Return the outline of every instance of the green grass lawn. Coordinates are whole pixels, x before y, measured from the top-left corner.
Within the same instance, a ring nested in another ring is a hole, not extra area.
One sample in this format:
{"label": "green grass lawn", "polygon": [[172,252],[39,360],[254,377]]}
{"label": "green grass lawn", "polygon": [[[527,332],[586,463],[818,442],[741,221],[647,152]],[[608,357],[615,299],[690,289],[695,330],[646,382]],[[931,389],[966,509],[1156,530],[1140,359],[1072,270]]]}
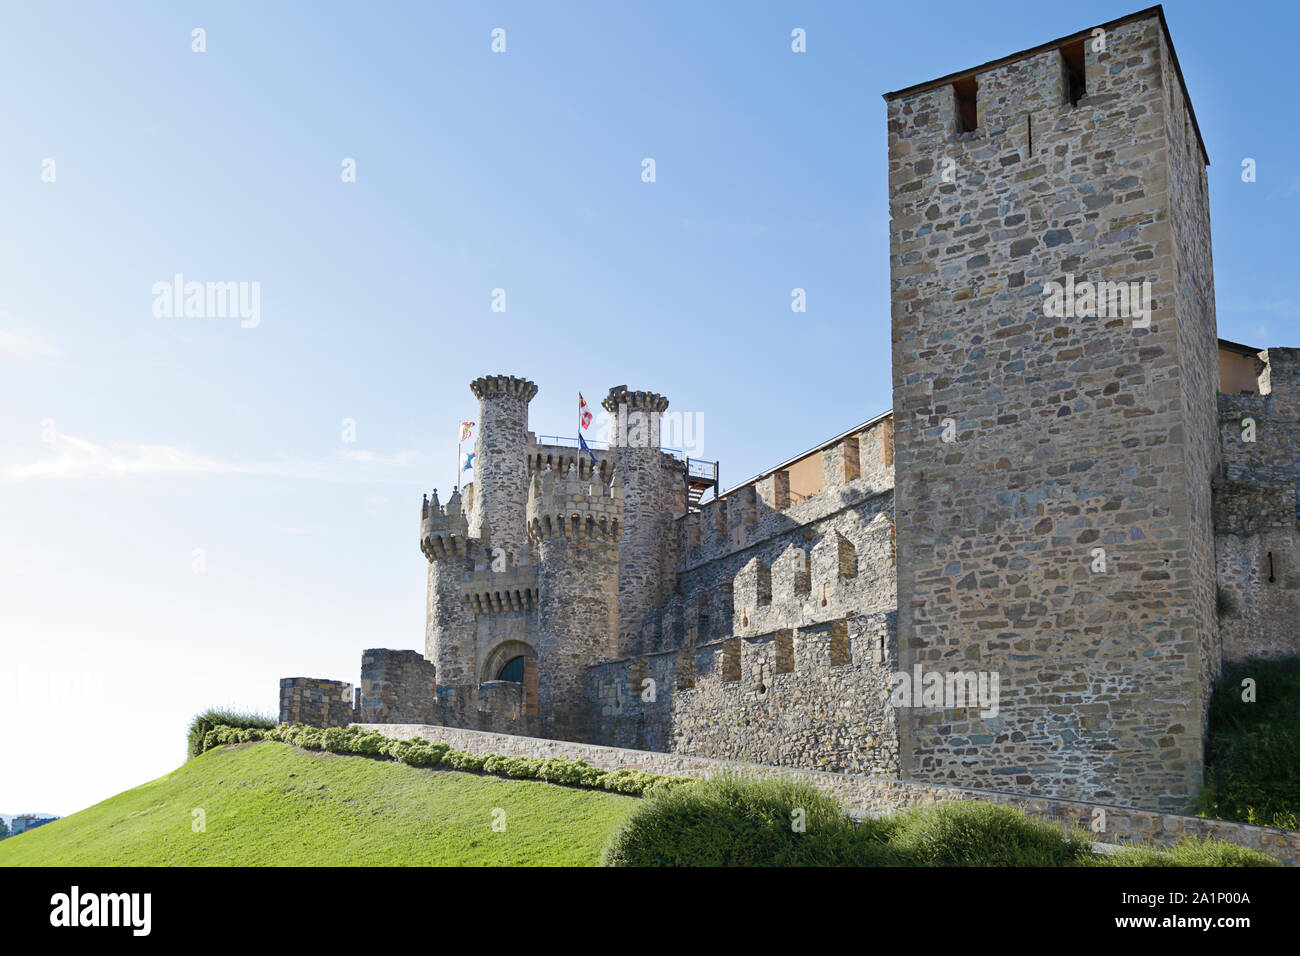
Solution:
{"label": "green grass lawn", "polygon": [[[596,865],[603,848],[638,803],[640,798],[545,783],[414,767],[399,762],[304,751],[274,741],[212,749],[166,776],[30,832],[0,842],[0,866],[237,865]],[[197,807],[205,811],[206,832],[192,832],[192,814]],[[496,809],[504,810],[504,832],[492,830]]]}

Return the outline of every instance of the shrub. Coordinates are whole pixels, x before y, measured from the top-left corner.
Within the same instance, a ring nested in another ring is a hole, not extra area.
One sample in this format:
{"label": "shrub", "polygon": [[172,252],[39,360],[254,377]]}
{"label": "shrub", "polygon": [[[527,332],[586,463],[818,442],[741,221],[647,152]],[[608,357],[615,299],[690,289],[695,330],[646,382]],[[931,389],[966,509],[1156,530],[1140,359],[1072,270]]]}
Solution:
{"label": "shrub", "polygon": [[[1254,660],[1227,665],[1216,686],[1209,710],[1204,792],[1198,810],[1203,814],[1247,823],[1295,829],[1300,828],[1300,655],[1268,661]],[[1243,702],[1241,683],[1244,677],[1256,680],[1256,702]]]}
{"label": "shrub", "polygon": [[1091,855],[1091,841],[1079,834],[1068,834],[1050,823],[1033,819],[1019,809],[982,802],[951,801],[905,811],[893,822],[888,835],[889,845],[911,865],[928,866],[1070,866],[1081,862]]}
{"label": "shrub", "polygon": [[1101,865],[1113,866],[1154,867],[1261,867],[1281,866],[1279,862],[1253,849],[1211,839],[1201,840],[1187,839],[1169,848],[1159,849],[1143,846],[1124,847],[1112,854],[1098,858]]}
{"label": "shrub", "polygon": [[210,708],[193,717],[189,727],[187,737],[187,755],[190,760],[203,751],[203,742],[207,733],[218,727],[270,729],[276,727],[277,721],[273,718],[258,713]]}
{"label": "shrub", "polygon": [[885,847],[859,833],[834,800],[809,785],[788,780],[751,780],[731,775],[724,775],[661,791],[636,810],[603,855],[605,866],[652,866],[847,865],[881,861],[889,855]]}
{"label": "shrub", "polygon": [[[841,813],[837,803],[809,786],[788,781],[754,781],[726,776],[693,783],[652,797],[634,812],[604,852],[603,863],[610,866],[840,865],[981,866],[1268,866],[1278,864],[1256,851],[1212,840],[1188,840],[1172,848],[1129,847],[1107,856],[1095,855],[1086,833],[1068,833],[1047,822],[1034,820],[1018,809],[980,802],[952,801],[863,821],[857,828]],[[801,808],[806,814],[805,832],[796,832],[790,825],[794,810]]]}

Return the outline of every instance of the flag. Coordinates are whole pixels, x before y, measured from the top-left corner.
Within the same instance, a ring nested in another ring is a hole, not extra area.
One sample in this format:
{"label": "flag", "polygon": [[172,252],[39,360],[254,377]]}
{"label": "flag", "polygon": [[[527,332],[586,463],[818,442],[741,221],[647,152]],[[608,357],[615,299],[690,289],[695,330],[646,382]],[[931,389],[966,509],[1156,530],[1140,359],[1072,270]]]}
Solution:
{"label": "flag", "polygon": [[469,470],[473,467],[474,460],[476,456],[473,452],[461,453],[461,472]]}
{"label": "flag", "polygon": [[594,464],[598,461],[595,455],[587,445],[581,434],[578,437],[581,449],[589,455]]}
{"label": "flag", "polygon": [[581,428],[584,429],[588,428],[593,418],[592,414],[589,407],[581,393],[579,395],[579,405]]}
{"label": "flag", "polygon": [[468,421],[462,421],[460,424],[460,434],[459,441],[463,442],[471,437],[471,431],[475,423]]}

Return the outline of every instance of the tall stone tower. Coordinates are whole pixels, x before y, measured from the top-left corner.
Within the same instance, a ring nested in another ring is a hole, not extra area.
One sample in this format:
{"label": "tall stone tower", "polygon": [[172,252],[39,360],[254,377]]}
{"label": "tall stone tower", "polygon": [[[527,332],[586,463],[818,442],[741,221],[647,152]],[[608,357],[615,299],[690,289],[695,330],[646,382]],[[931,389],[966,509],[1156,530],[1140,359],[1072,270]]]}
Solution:
{"label": "tall stone tower", "polygon": [[615,657],[618,613],[618,559],[625,493],[617,472],[609,484],[602,483],[598,473],[581,481],[576,465],[570,465],[566,475],[558,478],[550,468],[533,476],[527,506],[528,532],[537,550],[540,567],[538,617],[538,709],[554,735],[576,739],[582,734],[585,685],[588,666]]}
{"label": "tall stone tower", "polygon": [[529,478],[527,456],[528,404],[537,393],[537,385],[523,378],[499,375],[480,377],[471,383],[471,390],[479,400],[478,434],[475,443],[474,492],[469,524],[469,535],[481,538],[486,525],[492,547],[504,549],[510,564],[519,559],[526,538],[525,517]]}
{"label": "tall stone tower", "polygon": [[433,497],[422,502],[421,531],[421,550],[428,561],[427,582],[425,657],[434,663],[438,696],[443,700],[446,714],[464,719],[473,700],[456,700],[454,689],[476,685],[473,611],[465,600],[461,583],[462,574],[474,568],[477,543],[469,538],[467,521],[462,512],[460,495],[455,492],[443,508],[435,491]]}
{"label": "tall stone tower", "polygon": [[601,405],[611,415],[612,456],[624,489],[624,527],[620,543],[619,620],[619,654],[637,653],[636,640],[644,617],[668,598],[674,583],[675,552],[671,548],[674,541],[670,532],[674,518],[685,512],[685,480],[681,464],[660,450],[661,418],[670,401],[658,393],[611,388]]}
{"label": "tall stone tower", "polygon": [[[1217,658],[1210,484],[1218,454],[1215,432],[1216,337],[1205,154],[1162,14],[1157,7],[1039,48],[887,95],[900,662],[903,670],[999,672],[1000,713],[985,719],[976,709],[912,708],[900,712],[904,777],[1175,810],[1188,809],[1200,784],[1206,689]],[[1149,311],[1140,307],[1142,282],[1149,282]]]}

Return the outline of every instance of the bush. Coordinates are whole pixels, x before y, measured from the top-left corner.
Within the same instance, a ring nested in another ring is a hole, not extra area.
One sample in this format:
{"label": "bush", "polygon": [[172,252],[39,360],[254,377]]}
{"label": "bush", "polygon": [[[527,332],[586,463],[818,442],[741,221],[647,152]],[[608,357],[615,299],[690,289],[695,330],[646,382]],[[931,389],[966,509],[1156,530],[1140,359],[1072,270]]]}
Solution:
{"label": "bush", "polygon": [[1168,848],[1158,849],[1150,847],[1125,847],[1105,857],[1099,858],[1101,865],[1113,866],[1154,867],[1262,867],[1281,866],[1279,862],[1255,850],[1240,846],[1211,839],[1201,840],[1188,839]]}
{"label": "bush", "polygon": [[277,726],[277,721],[271,717],[256,713],[211,708],[193,717],[189,727],[187,737],[187,756],[191,760],[204,750],[203,742],[208,732],[218,727],[269,729]]}
{"label": "bush", "polygon": [[[725,775],[654,795],[634,812],[603,854],[607,866],[882,866],[1271,866],[1277,863],[1255,851],[1212,840],[1189,840],[1172,848],[1130,847],[1108,856],[1094,854],[1088,836],[1082,832],[1068,833],[1047,822],[1035,820],[1018,809],[980,802],[952,801],[867,820],[855,827],[833,799],[806,785],[787,780],[756,781]],[[796,809],[804,810],[805,830],[799,833],[791,824]]]}
{"label": "bush", "polygon": [[1057,826],[1031,818],[1019,809],[982,802],[953,801],[905,811],[893,821],[888,836],[889,845],[910,865],[927,866],[1067,866],[1086,861],[1092,854],[1090,841],[1081,834],[1066,834]]}
{"label": "bush", "polygon": [[[1212,696],[1209,712],[1204,791],[1198,810],[1204,815],[1261,825],[1300,829],[1300,655],[1268,661],[1254,660],[1227,665]],[[1243,702],[1241,683],[1246,676],[1256,681],[1256,702]]]}
{"label": "bush", "polygon": [[603,862],[610,866],[775,866],[806,865],[837,866],[887,861],[888,850],[865,833],[859,833],[834,800],[809,785],[788,780],[751,780],[725,774],[657,794],[635,811],[604,853]]}

